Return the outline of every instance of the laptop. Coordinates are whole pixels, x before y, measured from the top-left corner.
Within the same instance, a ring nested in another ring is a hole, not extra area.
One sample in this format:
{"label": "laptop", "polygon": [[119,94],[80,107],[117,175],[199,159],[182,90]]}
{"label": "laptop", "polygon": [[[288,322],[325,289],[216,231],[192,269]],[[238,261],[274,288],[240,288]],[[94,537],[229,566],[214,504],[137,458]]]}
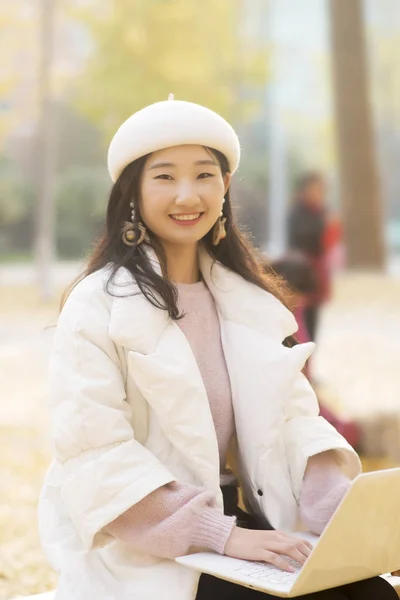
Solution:
{"label": "laptop", "polygon": [[237,559],[209,552],[193,554],[176,558],[178,563],[187,567],[250,588],[284,598],[291,598],[331,588],[391,572],[400,568],[400,468],[361,474],[355,479],[320,537],[299,531],[294,534],[311,542],[313,549],[303,566],[289,558],[289,562],[297,569],[294,573],[288,573],[268,564]]}

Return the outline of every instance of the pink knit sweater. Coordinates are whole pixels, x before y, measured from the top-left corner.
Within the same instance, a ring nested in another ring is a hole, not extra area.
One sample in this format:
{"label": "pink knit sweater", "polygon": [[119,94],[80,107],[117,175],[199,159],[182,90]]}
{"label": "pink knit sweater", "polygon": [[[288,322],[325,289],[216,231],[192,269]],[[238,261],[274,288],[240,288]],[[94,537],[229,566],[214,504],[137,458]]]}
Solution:
{"label": "pink knit sweater", "polygon": [[[107,532],[141,551],[157,556],[171,559],[189,552],[192,547],[199,547],[223,553],[226,543],[235,524],[235,518],[223,515],[214,507],[215,499],[212,494],[194,486],[174,482],[155,490],[104,528]],[[205,385],[217,436],[220,458],[221,482],[229,480],[230,476],[226,468],[226,455],[229,442],[234,432],[234,420],[230,384],[221,342],[219,321],[212,295],[203,282],[193,284],[178,284],[179,307],[185,316],[177,322],[190,343]],[[320,533],[341,499],[349,484],[348,480],[341,475],[332,453],[326,453],[310,459],[304,483],[300,504],[300,510],[305,524],[313,531]]]}

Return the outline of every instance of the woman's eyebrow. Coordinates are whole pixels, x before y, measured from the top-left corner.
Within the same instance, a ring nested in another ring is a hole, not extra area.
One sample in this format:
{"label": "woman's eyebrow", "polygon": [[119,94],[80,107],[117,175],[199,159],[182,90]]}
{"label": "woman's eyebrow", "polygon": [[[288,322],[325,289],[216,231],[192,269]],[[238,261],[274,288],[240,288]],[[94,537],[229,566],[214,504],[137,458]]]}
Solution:
{"label": "woman's eyebrow", "polygon": [[149,170],[160,168],[169,168],[177,166],[173,163],[165,162],[158,162],[156,163],[155,163],[149,167]]}
{"label": "woman's eyebrow", "polygon": [[203,159],[205,160],[200,160],[195,162],[195,164],[196,166],[201,165],[210,165],[217,166],[217,163],[211,159]]}
{"label": "woman's eyebrow", "polygon": [[[150,166],[148,170],[151,170],[161,168],[172,168],[178,166],[174,163],[166,162],[157,162]],[[199,166],[210,165],[217,166],[217,163],[211,159],[203,159],[205,160],[200,160],[195,162],[194,164],[195,166]]]}

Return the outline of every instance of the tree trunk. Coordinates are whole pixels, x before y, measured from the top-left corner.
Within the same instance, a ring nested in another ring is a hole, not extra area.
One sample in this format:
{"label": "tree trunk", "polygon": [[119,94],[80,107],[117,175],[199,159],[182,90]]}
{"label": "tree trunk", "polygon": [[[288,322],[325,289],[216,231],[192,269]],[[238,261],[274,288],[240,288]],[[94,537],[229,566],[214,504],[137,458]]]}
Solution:
{"label": "tree trunk", "polygon": [[349,267],[383,269],[385,261],[385,254],[383,230],[383,215],[379,176],[376,158],[372,119],[372,111],[369,99],[368,80],[368,70],[363,15],[363,0],[330,0],[330,13],[332,56],[333,82],[335,101],[341,196],[344,222],[344,233]]}
{"label": "tree trunk", "polygon": [[54,232],[54,164],[55,160],[54,153],[54,114],[51,93],[51,69],[53,57],[54,29],[55,0],[41,0],[40,19],[40,46],[41,50],[39,78],[39,114],[38,149],[39,177],[35,248],[37,271],[37,277],[40,294],[43,300],[49,299],[53,293],[52,268],[55,253]]}

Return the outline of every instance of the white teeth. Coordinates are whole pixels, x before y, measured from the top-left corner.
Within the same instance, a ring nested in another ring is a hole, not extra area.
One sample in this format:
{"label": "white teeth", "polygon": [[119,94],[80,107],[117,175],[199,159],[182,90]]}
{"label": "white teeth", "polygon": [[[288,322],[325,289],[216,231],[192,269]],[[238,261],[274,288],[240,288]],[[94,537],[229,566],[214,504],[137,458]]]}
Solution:
{"label": "white teeth", "polygon": [[196,213],[198,214],[186,215],[171,215],[171,217],[175,220],[188,221],[195,220],[199,218],[201,213]]}

